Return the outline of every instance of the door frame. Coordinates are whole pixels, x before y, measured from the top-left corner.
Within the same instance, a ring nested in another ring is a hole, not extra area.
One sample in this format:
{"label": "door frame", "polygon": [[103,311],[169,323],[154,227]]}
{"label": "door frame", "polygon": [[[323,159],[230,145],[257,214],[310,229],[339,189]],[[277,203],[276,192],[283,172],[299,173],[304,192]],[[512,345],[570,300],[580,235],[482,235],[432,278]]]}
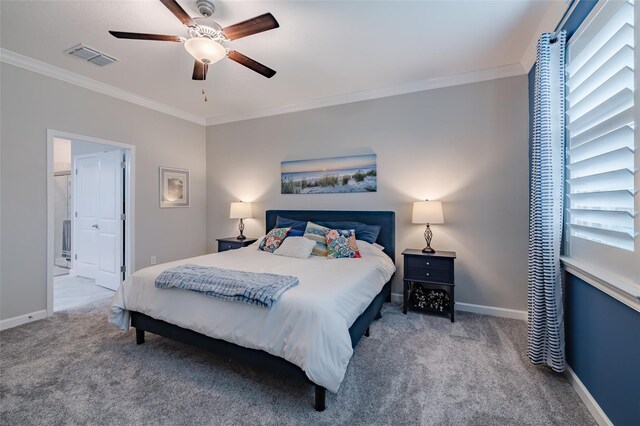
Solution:
{"label": "door frame", "polygon": [[124,279],[133,273],[135,262],[135,149],[134,145],[51,129],[47,129],[47,238],[47,316],[53,316],[53,289],[54,257],[54,138],[90,142],[113,146],[123,150],[125,155],[126,171],[124,178],[124,187],[125,193],[124,197],[126,221],[125,220],[124,256],[123,260],[126,267]]}

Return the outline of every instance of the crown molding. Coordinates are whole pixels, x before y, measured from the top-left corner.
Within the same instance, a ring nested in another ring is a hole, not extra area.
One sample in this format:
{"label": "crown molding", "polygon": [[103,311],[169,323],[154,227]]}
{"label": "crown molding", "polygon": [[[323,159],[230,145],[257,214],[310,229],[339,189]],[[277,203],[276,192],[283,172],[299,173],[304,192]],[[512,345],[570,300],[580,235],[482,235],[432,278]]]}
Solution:
{"label": "crown molding", "polygon": [[106,95],[179,118],[202,125],[206,125],[206,120],[205,118],[137,95],[131,92],[98,81],[81,75],[11,51],[0,47],[0,61],[5,63],[31,71],[75,85]]}
{"label": "crown molding", "polygon": [[438,78],[416,81],[411,83],[383,88],[350,93],[316,99],[289,105],[268,108],[242,113],[218,116],[208,118],[206,122],[207,126],[215,125],[289,113],[338,105],[375,99],[441,88],[521,75],[528,73],[520,63]]}
{"label": "crown molding", "polygon": [[315,99],[298,103],[234,114],[216,116],[207,118],[184,111],[140,96],[125,90],[40,61],[0,47],[0,61],[9,64],[119,99],[205,126],[215,125],[295,112],[400,95],[508,77],[526,74],[528,70],[520,63],[437,78],[417,81],[406,84],[377,89],[368,90]]}

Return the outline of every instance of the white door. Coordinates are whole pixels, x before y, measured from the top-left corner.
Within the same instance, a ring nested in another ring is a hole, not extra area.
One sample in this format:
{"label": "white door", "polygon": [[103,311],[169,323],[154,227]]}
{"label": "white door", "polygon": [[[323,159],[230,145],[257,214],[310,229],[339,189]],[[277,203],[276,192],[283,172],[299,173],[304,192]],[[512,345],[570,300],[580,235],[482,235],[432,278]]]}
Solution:
{"label": "white door", "polygon": [[75,176],[74,180],[75,192],[74,200],[75,208],[75,269],[77,275],[94,279],[96,275],[98,259],[97,246],[97,237],[98,219],[96,197],[96,190],[99,180],[99,161],[96,155],[75,157]]}
{"label": "white door", "polygon": [[76,162],[78,171],[76,178],[77,182],[78,236],[76,251],[78,258],[77,274],[83,276],[94,278],[98,285],[115,290],[120,286],[122,275],[121,267],[123,263],[123,223],[122,219],[123,207],[123,172],[121,166],[123,155],[121,151],[115,150],[86,157],[78,158]]}
{"label": "white door", "polygon": [[123,174],[121,164],[123,160],[123,154],[119,150],[99,154],[99,166],[98,206],[97,213],[98,217],[97,242],[98,258],[96,284],[115,290],[120,286],[122,274],[121,267],[123,263],[123,223],[122,219],[123,207]]}

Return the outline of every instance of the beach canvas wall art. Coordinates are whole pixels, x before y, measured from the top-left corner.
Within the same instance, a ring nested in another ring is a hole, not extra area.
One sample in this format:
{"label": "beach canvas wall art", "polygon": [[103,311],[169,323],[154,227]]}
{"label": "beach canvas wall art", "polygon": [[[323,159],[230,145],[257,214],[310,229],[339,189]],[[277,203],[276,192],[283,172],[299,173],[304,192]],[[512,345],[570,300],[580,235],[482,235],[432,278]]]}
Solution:
{"label": "beach canvas wall art", "polygon": [[281,165],[281,194],[307,194],[340,193],[377,192],[377,175],[376,154],[365,154],[301,160],[283,161]]}

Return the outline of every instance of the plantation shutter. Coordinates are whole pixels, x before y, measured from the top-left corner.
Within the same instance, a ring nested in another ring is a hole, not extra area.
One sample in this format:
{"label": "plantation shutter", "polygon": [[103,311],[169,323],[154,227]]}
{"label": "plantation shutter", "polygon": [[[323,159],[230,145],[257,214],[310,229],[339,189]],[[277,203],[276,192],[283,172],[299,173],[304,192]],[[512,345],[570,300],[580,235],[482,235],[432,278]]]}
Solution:
{"label": "plantation shutter", "polygon": [[613,1],[609,0],[584,30],[577,34],[568,47],[567,78],[568,182],[568,229],[572,247],[576,238],[633,252],[637,233],[635,227],[636,212],[634,207],[636,190],[634,186],[635,167],[634,102],[634,1]]}

